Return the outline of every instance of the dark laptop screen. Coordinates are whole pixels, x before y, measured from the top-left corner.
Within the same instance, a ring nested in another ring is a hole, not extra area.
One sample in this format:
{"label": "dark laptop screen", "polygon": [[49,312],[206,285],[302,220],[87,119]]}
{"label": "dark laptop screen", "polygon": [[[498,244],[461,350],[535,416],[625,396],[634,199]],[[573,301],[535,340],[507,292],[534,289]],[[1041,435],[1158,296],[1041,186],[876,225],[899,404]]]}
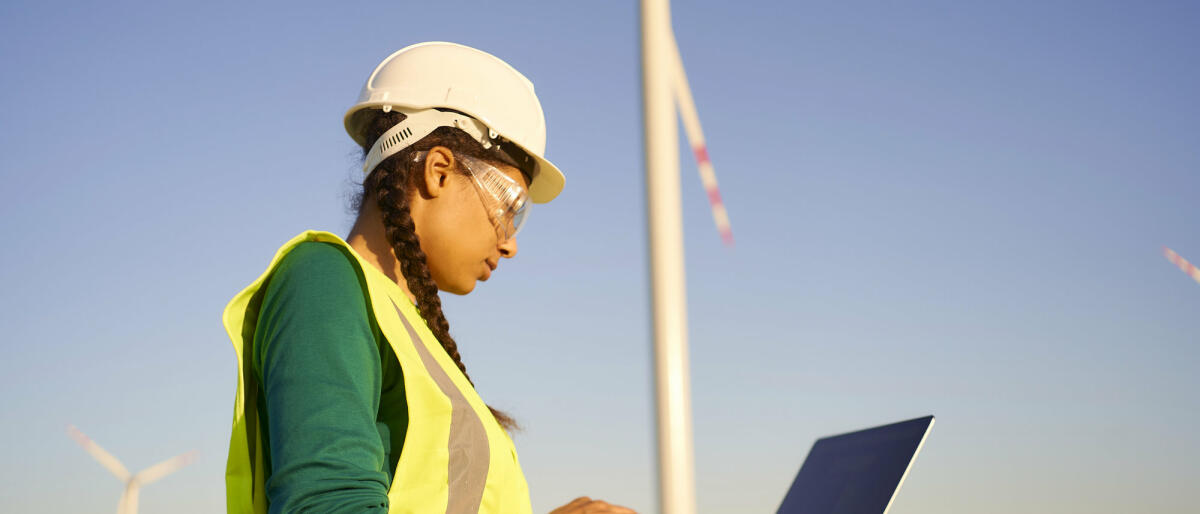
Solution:
{"label": "dark laptop screen", "polygon": [[934,416],[925,417],[821,439],[814,444],[777,513],[782,514],[882,514],[888,506]]}

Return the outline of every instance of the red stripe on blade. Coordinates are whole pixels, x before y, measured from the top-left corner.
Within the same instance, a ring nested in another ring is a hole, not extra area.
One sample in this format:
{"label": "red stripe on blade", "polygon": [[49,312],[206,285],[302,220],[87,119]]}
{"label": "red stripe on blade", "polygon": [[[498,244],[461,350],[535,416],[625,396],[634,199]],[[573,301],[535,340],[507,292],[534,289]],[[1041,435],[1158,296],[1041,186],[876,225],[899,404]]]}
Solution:
{"label": "red stripe on blade", "polygon": [[722,204],[721,194],[717,188],[712,188],[707,191],[707,193],[709,200],[712,205],[718,205]]}

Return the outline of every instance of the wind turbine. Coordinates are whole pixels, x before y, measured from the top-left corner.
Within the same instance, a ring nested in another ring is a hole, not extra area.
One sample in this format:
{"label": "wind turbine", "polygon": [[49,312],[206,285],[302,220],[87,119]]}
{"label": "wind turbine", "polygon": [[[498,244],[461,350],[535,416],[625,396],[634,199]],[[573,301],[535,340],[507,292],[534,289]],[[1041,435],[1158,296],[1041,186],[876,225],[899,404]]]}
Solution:
{"label": "wind turbine", "polygon": [[688,368],[686,302],[677,122],[676,113],[680,114],[696,158],[718,230],[727,246],[733,243],[728,216],[722,203],[680,55],[672,30],[668,0],[641,0],[643,100],[650,272],[655,371],[659,496],[660,511],[665,514],[692,514],[696,511],[690,382]]}
{"label": "wind turbine", "polygon": [[142,486],[148,485],[185,466],[194,460],[196,452],[192,451],[161,462],[132,475],[118,459],[109,453],[72,425],[67,427],[68,435],[73,439],[107,469],[126,485],[118,505],[117,514],[137,514],[139,491]]}

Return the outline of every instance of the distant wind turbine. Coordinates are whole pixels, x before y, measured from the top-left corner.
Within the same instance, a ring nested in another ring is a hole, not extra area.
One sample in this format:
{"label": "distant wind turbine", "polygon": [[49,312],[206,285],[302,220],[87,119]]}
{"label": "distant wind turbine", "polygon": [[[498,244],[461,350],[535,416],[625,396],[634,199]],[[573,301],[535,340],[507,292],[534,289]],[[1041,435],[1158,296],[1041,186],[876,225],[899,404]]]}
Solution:
{"label": "distant wind turbine", "polygon": [[107,469],[126,485],[118,505],[117,514],[137,514],[139,491],[142,486],[148,485],[185,466],[194,460],[196,452],[192,451],[161,462],[132,475],[120,461],[93,441],[74,426],[68,426],[68,435],[73,439]]}

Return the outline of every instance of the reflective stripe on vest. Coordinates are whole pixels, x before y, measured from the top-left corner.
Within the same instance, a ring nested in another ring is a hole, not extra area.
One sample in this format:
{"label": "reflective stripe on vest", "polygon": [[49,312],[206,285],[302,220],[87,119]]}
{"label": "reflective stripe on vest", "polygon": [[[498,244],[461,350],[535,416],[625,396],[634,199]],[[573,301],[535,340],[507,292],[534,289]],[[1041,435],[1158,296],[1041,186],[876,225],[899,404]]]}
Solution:
{"label": "reflective stripe on vest", "polygon": [[239,376],[226,476],[227,512],[254,514],[267,512],[262,441],[256,407],[259,389],[251,364],[253,338],[264,284],[287,253],[301,242],[316,241],[336,244],[348,250],[365,279],[369,303],[378,324],[402,368],[409,415],[409,425],[388,493],[390,513],[531,513],[528,490],[511,439],[497,423],[478,394],[437,341],[403,291],[384,274],[365,261],[337,236],[326,232],[307,231],[287,242],[277,253],[265,273],[233,299],[224,312],[224,323],[237,353]]}
{"label": "reflective stripe on vest", "polygon": [[449,501],[445,512],[477,512],[479,507],[487,477],[490,457],[487,436],[483,423],[473,411],[466,399],[423,345],[415,343],[419,337],[393,300],[393,305],[426,369],[429,374],[453,406],[449,428],[448,491]]}

